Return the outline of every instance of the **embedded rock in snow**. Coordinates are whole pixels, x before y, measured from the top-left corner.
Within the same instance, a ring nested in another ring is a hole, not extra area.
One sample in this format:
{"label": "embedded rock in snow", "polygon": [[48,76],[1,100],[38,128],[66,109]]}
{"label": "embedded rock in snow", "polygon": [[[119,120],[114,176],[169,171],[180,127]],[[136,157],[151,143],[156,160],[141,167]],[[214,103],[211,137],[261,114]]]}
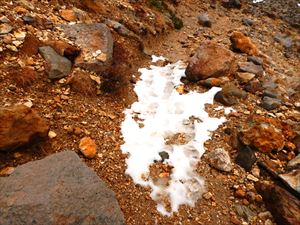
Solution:
{"label": "embedded rock in snow", "polygon": [[238,103],[238,99],[244,99],[247,97],[247,93],[234,85],[230,84],[228,84],[224,86],[221,91],[220,91],[215,95],[214,100],[226,106],[231,106],[237,103]]}
{"label": "embedded rock in snow", "polygon": [[40,53],[46,61],[47,62],[46,69],[49,79],[59,79],[65,77],[70,73],[72,66],[72,65],[71,61],[66,58],[61,56],[52,48],[48,46],[43,46],[45,47],[40,47],[39,50]]}
{"label": "embedded rock in snow", "polygon": [[33,110],[23,105],[14,106],[5,108],[0,108],[0,150],[12,150],[22,146],[27,145],[40,140],[47,138],[49,129],[48,123],[42,118]]}
{"label": "embedded rock in snow", "polygon": [[273,98],[271,97],[265,96],[265,98],[264,96],[262,100],[261,107],[262,107],[267,110],[272,110],[277,108],[281,106],[282,103],[280,99]]}
{"label": "embedded rock in snow", "polygon": [[262,66],[261,65],[257,65],[252,62],[241,62],[237,65],[239,66],[239,70],[245,72],[252,73],[258,75],[262,75],[264,71]]}
{"label": "embedded rock in snow", "polygon": [[209,42],[204,44],[198,48],[194,56],[189,59],[189,62],[185,72],[187,79],[193,81],[197,81],[206,79],[210,77],[216,77],[225,76],[232,72],[235,59],[231,51],[228,50],[213,42]]}
{"label": "embedded rock in snow", "polygon": [[256,46],[252,43],[251,39],[243,34],[244,33],[238,32],[233,32],[233,33],[230,38],[232,45],[233,48],[249,55],[257,55],[259,52]]}
{"label": "embedded rock in snow", "polygon": [[295,169],[297,170],[294,170],[288,173],[279,175],[280,178],[287,184],[296,191],[300,193],[300,169]]}
{"label": "embedded rock in snow", "polygon": [[198,19],[198,23],[203,26],[207,27],[211,27],[212,25],[212,24],[211,20],[210,20],[208,15],[206,14],[202,14],[197,17]]}
{"label": "embedded rock in snow", "polygon": [[222,171],[228,172],[232,170],[231,161],[230,157],[227,151],[222,148],[219,148],[212,151],[207,155],[210,165],[215,168]]}
{"label": "embedded rock in snow", "polygon": [[276,223],[282,225],[299,225],[300,217],[300,200],[295,197],[290,193],[281,187],[267,182],[259,182],[254,185],[259,194],[262,196],[267,209],[270,211]]}
{"label": "embedded rock in snow", "polygon": [[111,32],[105,24],[99,23],[93,24],[86,24],[64,25],[61,26],[66,36],[71,39],[74,40],[75,44],[79,46],[82,50],[79,56],[75,60],[75,66],[92,71],[98,73],[105,71],[110,64],[112,60],[113,46],[113,40]]}
{"label": "embedded rock in snow", "polygon": [[29,162],[16,168],[14,172],[8,177],[0,177],[0,197],[1,201],[0,208],[0,217],[1,225],[8,225],[41,224],[45,225],[62,224],[66,225],[81,224],[100,225],[98,224],[113,225],[125,225],[123,216],[114,194],[96,174],[89,168],[82,161],[74,151],[64,151],[47,157],[41,160]]}

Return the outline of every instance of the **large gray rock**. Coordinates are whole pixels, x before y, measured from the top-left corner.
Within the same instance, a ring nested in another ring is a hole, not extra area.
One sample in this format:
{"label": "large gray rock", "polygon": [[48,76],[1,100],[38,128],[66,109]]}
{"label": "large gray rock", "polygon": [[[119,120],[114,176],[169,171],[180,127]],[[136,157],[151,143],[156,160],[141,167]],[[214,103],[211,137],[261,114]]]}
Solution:
{"label": "large gray rock", "polygon": [[64,57],[58,54],[52,47],[48,46],[44,46],[39,48],[40,53],[46,61],[47,63],[46,70],[48,74],[49,79],[59,79],[65,77],[70,73],[72,66],[72,65],[71,61]]}
{"label": "large gray rock", "polygon": [[98,73],[105,71],[107,67],[111,64],[112,59],[113,47],[113,40],[111,32],[105,24],[99,23],[93,24],[82,24],[66,25],[62,25],[63,31],[67,38],[72,39],[81,49],[80,55],[76,58],[75,62],[75,66],[92,71]]}
{"label": "large gray rock", "polygon": [[71,151],[66,151],[52,155],[41,160],[30,162],[16,168],[14,172],[8,177],[0,177],[0,224],[3,225],[55,225],[59,224],[68,225],[120,225],[125,224],[122,213],[114,194],[97,175],[82,162],[75,152]]}

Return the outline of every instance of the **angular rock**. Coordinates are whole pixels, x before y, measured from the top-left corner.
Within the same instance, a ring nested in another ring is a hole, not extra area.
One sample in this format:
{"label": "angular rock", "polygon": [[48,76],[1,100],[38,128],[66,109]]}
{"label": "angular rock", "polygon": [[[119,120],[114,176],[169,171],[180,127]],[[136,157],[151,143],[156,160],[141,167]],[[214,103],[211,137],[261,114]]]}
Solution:
{"label": "angular rock", "polygon": [[4,24],[0,24],[0,35],[7,34],[11,32],[13,28],[9,24],[5,23]]}
{"label": "angular rock", "polygon": [[289,167],[287,168],[292,168],[299,167],[300,169],[300,154],[298,154],[295,158],[289,161],[287,166]]}
{"label": "angular rock", "polygon": [[111,63],[112,59],[113,47],[113,40],[112,35],[110,31],[106,25],[101,23],[96,23],[94,24],[84,24],[66,25],[62,25],[63,31],[68,38],[74,40],[75,44],[79,46],[82,50],[80,54],[75,61],[75,66],[92,71],[96,73],[100,73],[106,70]]}
{"label": "angular rock", "polygon": [[259,194],[263,197],[266,207],[271,213],[277,224],[284,225],[300,225],[300,200],[295,197],[283,188],[276,185],[265,182],[259,182],[254,185]]}
{"label": "angular rock", "polygon": [[72,65],[71,61],[64,57],[59,55],[54,49],[48,46],[43,46],[45,47],[40,47],[39,50],[40,53],[46,61],[47,63],[47,71],[49,79],[59,79],[65,77],[70,73],[72,66]]}
{"label": "angular rock", "polygon": [[248,55],[247,60],[252,62],[257,65],[263,65],[263,59],[259,57],[255,56],[249,56]]}
{"label": "angular rock", "polygon": [[256,46],[252,43],[251,39],[243,34],[244,33],[238,32],[233,32],[233,33],[230,38],[232,45],[233,49],[238,50],[249,55],[257,55],[259,52]]}
{"label": "angular rock", "polygon": [[47,138],[49,129],[48,123],[42,118],[33,110],[23,105],[19,105],[6,108],[0,108],[0,150],[12,150],[41,140]]}
{"label": "angular rock", "polygon": [[208,153],[207,157],[210,165],[215,168],[222,171],[228,172],[232,170],[231,161],[230,157],[227,151],[222,148],[218,148]]}
{"label": "angular rock", "polygon": [[76,13],[72,10],[68,9],[63,9],[62,11],[61,9],[60,15],[63,19],[70,22],[72,21],[76,21],[77,19]]}
{"label": "angular rock", "polygon": [[191,81],[197,81],[206,79],[212,77],[216,77],[225,76],[229,74],[233,69],[233,64],[235,60],[234,56],[233,56],[232,52],[224,48],[217,44],[211,42],[201,45],[197,50],[194,56],[190,58],[187,68],[185,72],[187,78]]}
{"label": "angular rock", "polygon": [[247,83],[254,78],[255,78],[255,74],[251,73],[247,73],[247,72],[242,73],[238,72],[236,75],[237,79],[242,83]]}
{"label": "angular rock", "polygon": [[199,24],[205,27],[211,27],[212,25],[211,19],[210,21],[208,14],[207,16],[207,14],[202,14],[197,17],[198,21]]}
{"label": "angular rock", "polygon": [[243,24],[247,26],[252,26],[254,24],[253,20],[247,18],[243,18],[242,21]]}
{"label": "angular rock", "polygon": [[261,65],[257,65],[251,62],[241,62],[238,64],[239,68],[240,71],[252,73],[258,75],[262,75],[264,71],[262,66]]}
{"label": "angular rock", "polygon": [[236,205],[235,208],[237,212],[238,215],[243,218],[247,221],[251,221],[251,220],[255,215],[253,211],[248,207],[243,205]]}
{"label": "angular rock", "polygon": [[263,87],[260,81],[256,79],[255,79],[253,80],[252,80],[245,85],[244,89],[249,92],[253,94],[258,94],[256,93],[261,92],[263,91]]}
{"label": "angular rock", "polygon": [[244,145],[249,145],[262,152],[267,153],[271,152],[273,150],[277,151],[283,149],[284,146],[287,140],[291,140],[295,135],[293,131],[291,130],[290,126],[277,120],[272,118],[268,118],[261,116],[252,116],[248,118],[247,128],[242,131],[240,135],[240,139]]}
{"label": "angular rock", "polygon": [[257,158],[256,158],[254,150],[252,150],[249,146],[243,145],[241,145],[238,150],[238,152],[237,156],[235,160],[236,164],[237,164],[243,168],[247,171],[250,171],[254,163],[256,162]]}
{"label": "angular rock", "polygon": [[295,169],[297,170],[294,170],[288,173],[279,175],[280,178],[287,184],[292,188],[299,193],[300,193],[300,169]]}
{"label": "angular rock", "polygon": [[223,7],[228,8],[235,8],[239,9],[243,6],[242,5],[240,0],[222,0],[222,3]]}
{"label": "angular rock", "polygon": [[97,150],[97,146],[95,142],[89,137],[85,137],[81,139],[80,142],[79,146],[80,150],[84,156],[90,159],[94,158],[96,156]]}
{"label": "angular rock", "polygon": [[84,164],[74,151],[66,151],[52,155],[40,160],[27,163],[16,168],[14,172],[8,177],[0,177],[0,217],[1,225],[6,225],[41,224],[45,225],[62,224],[66,225],[83,224],[98,225],[102,224],[109,225],[125,225],[123,216],[117,201],[115,195],[95,173]]}
{"label": "angular rock", "polygon": [[272,97],[265,96],[265,98],[264,96],[262,100],[261,107],[262,107],[267,110],[272,110],[277,108],[281,106],[282,103],[281,100],[274,98],[270,98]]}
{"label": "angular rock", "polygon": [[285,48],[289,48],[292,47],[293,43],[292,39],[288,36],[280,34],[276,34],[274,37],[274,40],[278,42],[284,46]]}
{"label": "angular rock", "polygon": [[96,94],[97,90],[95,83],[91,78],[89,74],[86,72],[79,70],[75,70],[72,74],[70,78],[68,79],[67,83],[70,84],[72,90],[76,92],[80,93],[83,95],[92,95]]}
{"label": "angular rock", "polygon": [[244,99],[247,97],[247,93],[234,85],[228,84],[223,87],[221,91],[220,91],[215,95],[214,100],[226,106],[231,106],[237,103],[238,103],[238,99]]}

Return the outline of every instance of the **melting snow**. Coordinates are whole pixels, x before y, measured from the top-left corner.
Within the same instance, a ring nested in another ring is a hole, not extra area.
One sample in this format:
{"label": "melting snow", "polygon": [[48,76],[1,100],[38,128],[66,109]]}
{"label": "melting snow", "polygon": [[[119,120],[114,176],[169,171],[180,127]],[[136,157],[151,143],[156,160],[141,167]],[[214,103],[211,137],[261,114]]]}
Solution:
{"label": "melting snow", "polygon": [[[204,93],[190,92],[186,94],[179,94],[175,88],[182,84],[180,80],[184,75],[185,65],[180,61],[174,64],[169,64],[163,67],[151,66],[150,69],[144,68],[140,69],[141,76],[134,89],[138,97],[138,101],[132,104],[131,108],[125,110],[125,119],[121,126],[124,143],[121,147],[123,153],[128,153],[127,166],[126,173],[131,176],[135,183],[152,189],[151,197],[157,202],[157,209],[164,215],[170,215],[178,210],[179,206],[183,204],[194,206],[195,202],[201,197],[205,189],[204,180],[195,171],[196,165],[205,151],[203,143],[210,138],[211,131],[215,130],[225,121],[225,117],[219,118],[211,118],[204,109],[206,103],[213,103],[214,95],[221,89],[215,87]],[[149,176],[149,166],[155,162],[161,160],[159,153],[163,151],[167,152],[170,157],[163,162],[173,167],[169,182],[167,186],[156,182]],[[191,138],[184,144],[171,144],[167,145],[165,140],[168,136],[183,133]],[[170,207],[168,210],[163,200],[165,198],[169,199]],[[153,57],[155,61],[161,57]]]}

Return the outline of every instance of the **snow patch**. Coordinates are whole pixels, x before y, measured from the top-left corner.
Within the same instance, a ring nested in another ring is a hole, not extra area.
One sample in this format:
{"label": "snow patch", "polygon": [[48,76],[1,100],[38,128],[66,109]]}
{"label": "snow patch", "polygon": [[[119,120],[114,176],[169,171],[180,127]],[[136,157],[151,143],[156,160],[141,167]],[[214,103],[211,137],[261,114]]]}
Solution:
{"label": "snow patch", "polygon": [[[138,97],[138,101],[132,104],[131,108],[124,111],[125,115],[125,119],[121,127],[124,143],[121,147],[123,153],[128,154],[126,174],[130,175],[135,183],[152,189],[151,198],[157,202],[157,210],[164,215],[170,216],[174,212],[178,211],[179,206],[185,204],[190,206],[194,206],[195,202],[200,198],[205,190],[204,180],[195,172],[196,166],[205,151],[204,146],[204,142],[210,139],[211,131],[215,130],[225,121],[225,117],[219,118],[211,118],[205,110],[205,104],[213,102],[214,95],[221,89],[214,87],[204,93],[190,92],[186,94],[181,94],[176,91],[176,87],[182,85],[181,78],[185,76],[185,65],[180,61],[173,64],[169,64],[163,67],[151,66],[149,69],[145,68],[140,69],[141,76],[134,89]],[[163,163],[173,167],[170,174],[167,174],[167,182],[160,182],[149,175],[149,166],[158,161],[162,161],[161,152],[167,153],[169,157]],[[166,143],[166,138],[179,133],[189,137],[185,143]],[[159,57],[153,57],[154,60]]]}

